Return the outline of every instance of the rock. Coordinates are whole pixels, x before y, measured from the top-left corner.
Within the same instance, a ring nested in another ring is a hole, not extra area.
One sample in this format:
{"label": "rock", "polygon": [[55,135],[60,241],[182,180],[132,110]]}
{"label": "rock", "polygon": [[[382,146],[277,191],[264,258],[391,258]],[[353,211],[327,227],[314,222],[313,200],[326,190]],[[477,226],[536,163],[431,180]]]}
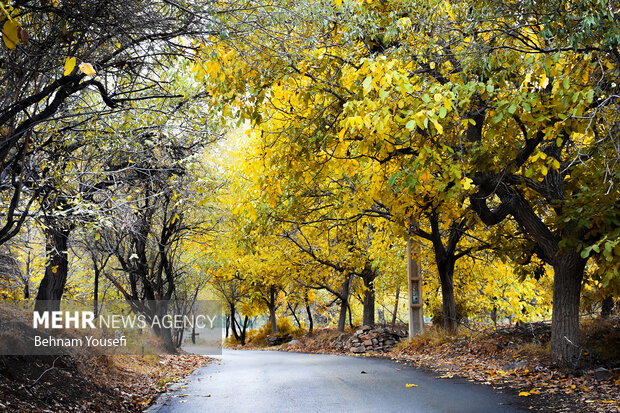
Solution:
{"label": "rock", "polygon": [[516,368],[522,367],[526,367],[528,364],[527,362],[523,361],[509,361],[509,362],[505,364],[502,366],[502,370],[512,370]]}
{"label": "rock", "polygon": [[357,347],[353,347],[349,350],[353,353],[362,353],[366,350],[364,346],[359,346]]}
{"label": "rock", "polygon": [[294,344],[298,344],[299,342],[299,340],[293,340],[289,341],[289,344],[294,345]]}
{"label": "rock", "polygon": [[357,330],[355,334],[358,335],[360,335],[364,333],[364,330],[360,330],[362,329],[358,330]]}
{"label": "rock", "polygon": [[366,340],[363,342],[364,346],[368,347],[373,345],[372,341],[370,340]]}
{"label": "rock", "polygon": [[604,381],[608,380],[613,376],[612,372],[602,367],[598,368],[594,371],[594,378],[598,381]]}
{"label": "rock", "polygon": [[365,331],[369,331],[373,328],[372,327],[367,325],[363,325],[361,328],[361,330]]}
{"label": "rock", "polygon": [[290,334],[287,334],[283,335],[270,335],[265,338],[265,341],[268,346],[274,346],[279,345],[292,340],[292,336]]}

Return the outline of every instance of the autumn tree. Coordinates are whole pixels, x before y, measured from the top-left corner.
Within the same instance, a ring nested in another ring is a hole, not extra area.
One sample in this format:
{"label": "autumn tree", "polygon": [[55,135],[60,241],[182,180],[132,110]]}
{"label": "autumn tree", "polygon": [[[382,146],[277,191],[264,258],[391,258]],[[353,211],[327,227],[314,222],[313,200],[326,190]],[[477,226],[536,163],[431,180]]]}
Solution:
{"label": "autumn tree", "polygon": [[[616,113],[613,95],[616,62],[612,48],[617,25],[606,9],[588,12],[583,20],[567,22],[564,7],[552,2],[538,10],[538,3],[501,7],[428,1],[361,4],[353,2],[291,6],[290,21],[266,14],[265,19],[282,30],[267,33],[257,28],[242,42],[223,44],[199,69],[225,111],[252,120],[263,134],[272,134],[274,143],[286,141],[276,153],[280,165],[301,171],[319,171],[330,157],[360,162],[360,158],[400,166],[388,180],[378,181],[379,188],[398,181],[411,198],[387,206],[392,215],[403,227],[440,205],[463,207],[452,211],[454,217],[471,207],[485,225],[492,226],[512,220],[505,226],[532,240],[530,251],[554,268],[554,306],[552,328],[552,357],[559,364],[570,365],[579,360],[579,297],[587,258],[603,252],[607,260],[614,261],[618,235],[615,136]],[[420,191],[432,201],[422,209],[412,201]],[[575,1],[568,7],[582,11],[587,2]],[[585,36],[578,30],[565,30],[578,24],[587,28]],[[294,162],[304,158],[305,168]]]}

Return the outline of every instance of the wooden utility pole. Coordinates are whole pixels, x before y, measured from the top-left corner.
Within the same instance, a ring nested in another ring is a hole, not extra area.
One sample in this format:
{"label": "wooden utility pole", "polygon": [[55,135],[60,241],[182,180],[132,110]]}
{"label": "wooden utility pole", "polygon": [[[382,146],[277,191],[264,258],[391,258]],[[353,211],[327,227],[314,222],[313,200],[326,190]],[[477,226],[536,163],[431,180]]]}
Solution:
{"label": "wooden utility pole", "polygon": [[414,260],[412,256],[413,244],[413,239],[409,238],[407,242],[406,254],[407,256],[408,293],[409,323],[409,337],[411,338],[416,335],[422,333],[424,330],[423,305],[423,298],[422,283],[419,263]]}

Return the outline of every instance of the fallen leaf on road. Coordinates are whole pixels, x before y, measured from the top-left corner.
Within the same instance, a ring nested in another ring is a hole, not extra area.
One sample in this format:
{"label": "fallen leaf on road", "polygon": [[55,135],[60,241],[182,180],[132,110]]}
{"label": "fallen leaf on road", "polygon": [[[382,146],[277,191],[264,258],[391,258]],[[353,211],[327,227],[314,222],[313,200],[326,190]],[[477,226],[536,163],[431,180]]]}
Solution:
{"label": "fallen leaf on road", "polygon": [[418,385],[416,384],[406,384],[407,389],[408,388],[413,387],[418,387]]}

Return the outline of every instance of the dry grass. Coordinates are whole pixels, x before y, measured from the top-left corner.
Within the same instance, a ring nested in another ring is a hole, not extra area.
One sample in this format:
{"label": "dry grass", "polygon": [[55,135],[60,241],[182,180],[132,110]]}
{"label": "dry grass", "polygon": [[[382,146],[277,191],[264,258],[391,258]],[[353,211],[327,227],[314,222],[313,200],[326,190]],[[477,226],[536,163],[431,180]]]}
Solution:
{"label": "dry grass", "polygon": [[[261,348],[267,346],[265,339],[269,336],[272,336],[271,329],[271,323],[267,323],[267,324],[258,329],[248,331],[246,337],[246,343],[244,348]],[[275,335],[278,336],[284,336],[289,335],[295,338],[299,338],[303,336],[308,332],[305,329],[296,327],[291,323],[291,321],[285,318],[282,318],[277,321],[278,331]],[[224,340],[224,347],[232,347],[232,348],[241,346],[241,344],[233,335]]]}
{"label": "dry grass", "polygon": [[412,338],[400,341],[396,346],[393,351],[398,352],[413,352],[425,349],[438,347],[456,340],[462,340],[470,337],[472,334],[467,331],[461,330],[456,334],[451,334],[439,327],[434,326],[426,329],[423,333]]}

